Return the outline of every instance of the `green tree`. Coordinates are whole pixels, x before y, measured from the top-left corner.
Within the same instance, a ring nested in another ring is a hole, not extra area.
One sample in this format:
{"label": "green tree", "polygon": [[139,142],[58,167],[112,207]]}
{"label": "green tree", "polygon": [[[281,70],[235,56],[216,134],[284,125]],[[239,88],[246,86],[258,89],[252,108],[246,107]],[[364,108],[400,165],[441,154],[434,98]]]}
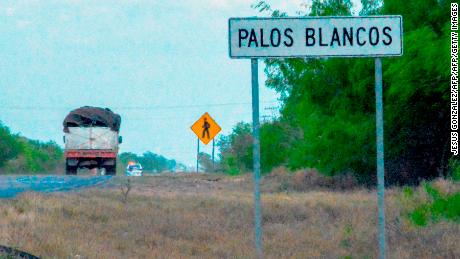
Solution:
{"label": "green tree", "polygon": [[297,140],[303,138],[303,133],[292,127],[283,121],[272,121],[274,122],[262,124],[260,132],[261,136],[261,167],[262,173],[269,173],[275,166],[286,165],[292,150],[296,145]]}
{"label": "green tree", "polygon": [[15,172],[22,173],[51,173],[56,171],[57,169],[64,161],[63,151],[59,145],[52,141],[47,142],[43,142],[35,140],[31,140],[24,137],[17,137],[16,140],[20,147],[20,152],[17,159],[11,161],[6,168],[7,171],[15,173]]}
{"label": "green tree", "polygon": [[[302,133],[288,124],[278,121],[273,121],[275,122],[262,124],[260,129],[261,147],[261,166],[262,173],[270,172],[273,167],[285,164],[291,152],[291,148],[294,147],[297,139],[302,138]],[[225,172],[232,174],[237,174],[253,170],[253,162],[252,151],[253,145],[252,130],[250,124],[241,122],[236,125],[230,135],[226,136],[221,136],[217,146],[220,148],[220,165]]]}
{"label": "green tree", "polygon": [[[262,168],[265,172],[275,166],[285,164],[292,168],[312,167],[327,175],[334,175],[350,172],[363,182],[370,183],[375,181],[375,125],[374,60],[370,58],[353,59],[347,58],[328,59],[266,59],[266,85],[279,93],[283,103],[280,120],[262,126],[261,137]],[[450,33],[449,22],[450,1],[387,0],[383,1],[364,0],[360,15],[401,14],[404,20],[404,56],[383,59],[385,153],[387,179],[390,184],[416,183],[422,178],[427,179],[448,173],[448,162],[451,157],[449,150],[449,42]],[[251,168],[250,126],[239,123],[229,136],[223,138],[223,144],[221,149],[223,162],[233,172]],[[313,0],[309,16],[350,15],[353,7],[349,0]],[[275,16],[285,16],[285,13],[272,9],[267,1],[261,1],[253,7]]]}
{"label": "green tree", "polygon": [[233,129],[231,134],[227,136],[221,136],[217,144],[220,151],[220,162],[223,170],[230,174],[237,174],[248,171],[252,169],[252,142],[251,127],[249,123],[239,122]]}
{"label": "green tree", "polygon": [[3,167],[5,163],[9,160],[14,158],[18,156],[20,152],[20,144],[17,142],[16,137],[11,134],[9,128],[0,123],[0,167]]}

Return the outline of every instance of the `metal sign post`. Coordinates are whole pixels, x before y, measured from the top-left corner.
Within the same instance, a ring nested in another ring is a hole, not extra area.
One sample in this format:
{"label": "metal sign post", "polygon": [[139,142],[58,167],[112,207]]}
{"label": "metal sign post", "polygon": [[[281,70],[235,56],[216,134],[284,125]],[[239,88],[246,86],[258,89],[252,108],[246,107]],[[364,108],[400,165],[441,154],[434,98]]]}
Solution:
{"label": "metal sign post", "polygon": [[197,156],[196,169],[196,173],[200,172],[199,171],[199,160],[200,144],[200,140],[201,139],[197,138]]}
{"label": "metal sign post", "polygon": [[212,146],[212,168],[213,172],[217,171],[215,169],[215,139],[213,139]]}
{"label": "metal sign post", "polygon": [[259,258],[263,258],[262,237],[261,215],[260,186],[260,136],[259,131],[260,127],[259,116],[259,96],[258,73],[258,62],[257,58],[252,58],[251,61],[252,87],[252,107],[253,111],[252,115],[253,123],[253,162],[254,206],[254,214],[255,236],[255,242],[257,257]]}
{"label": "metal sign post", "polygon": [[385,213],[384,190],[384,144],[383,121],[383,103],[382,92],[383,94],[382,85],[382,63],[380,58],[375,58],[375,86],[376,108],[376,135],[377,161],[377,176],[378,184],[377,188],[378,204],[378,225],[379,259],[385,259]]}
{"label": "metal sign post", "polygon": [[377,145],[377,171],[378,185],[377,189],[378,203],[378,227],[379,255],[381,259],[385,259],[385,219],[384,196],[384,159],[383,126],[382,75],[382,66],[380,57],[391,56],[401,56],[403,52],[403,36],[402,17],[395,15],[388,15],[384,16],[348,17],[302,17],[268,18],[229,18],[229,58],[251,58],[252,83],[253,127],[254,191],[255,221],[255,246],[258,257],[263,257],[262,246],[261,212],[260,201],[260,151],[259,128],[258,66],[257,58],[332,57],[375,57],[376,126]]}

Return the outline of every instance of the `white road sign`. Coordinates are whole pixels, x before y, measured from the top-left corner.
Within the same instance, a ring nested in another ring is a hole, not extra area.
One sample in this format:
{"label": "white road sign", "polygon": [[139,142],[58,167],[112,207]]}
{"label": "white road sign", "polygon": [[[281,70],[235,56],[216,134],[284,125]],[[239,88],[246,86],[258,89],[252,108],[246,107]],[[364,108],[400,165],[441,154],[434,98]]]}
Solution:
{"label": "white road sign", "polygon": [[356,57],[401,56],[403,51],[402,44],[402,16],[370,16],[366,17],[316,17],[294,18],[229,18],[229,54],[231,58],[298,57],[314,57],[335,56]]}

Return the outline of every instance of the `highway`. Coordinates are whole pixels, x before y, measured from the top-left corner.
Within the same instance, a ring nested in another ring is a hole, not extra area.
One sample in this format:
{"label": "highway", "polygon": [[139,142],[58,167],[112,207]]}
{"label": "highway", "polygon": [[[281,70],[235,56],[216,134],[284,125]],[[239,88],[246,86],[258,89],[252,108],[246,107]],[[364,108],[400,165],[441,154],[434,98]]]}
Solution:
{"label": "highway", "polygon": [[111,180],[112,176],[72,176],[52,175],[30,176],[15,176],[9,175],[7,176],[0,176],[0,198],[12,198],[21,193],[29,191],[42,192],[62,192],[76,190],[84,188],[107,184]]}

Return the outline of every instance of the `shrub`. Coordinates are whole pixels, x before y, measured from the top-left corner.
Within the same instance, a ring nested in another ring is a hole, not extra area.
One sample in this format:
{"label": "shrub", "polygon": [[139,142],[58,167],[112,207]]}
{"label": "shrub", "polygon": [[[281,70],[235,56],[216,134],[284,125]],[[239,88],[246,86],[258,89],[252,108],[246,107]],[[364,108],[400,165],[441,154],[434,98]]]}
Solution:
{"label": "shrub", "polygon": [[449,168],[448,177],[452,179],[452,180],[457,182],[460,181],[460,161],[457,159],[453,159],[449,160]]}
{"label": "shrub", "polygon": [[11,160],[5,165],[4,171],[11,173],[37,173],[44,172],[49,173],[56,170],[63,162],[63,151],[54,141],[44,142],[29,139],[22,137],[16,137],[16,142],[19,147],[19,152],[17,158]]}
{"label": "shrub", "polygon": [[354,176],[350,174],[339,175],[335,176],[327,176],[320,174],[316,169],[310,169],[298,170],[294,172],[290,172],[284,167],[278,167],[273,169],[271,173],[264,177],[264,181],[272,184],[272,186],[277,185],[277,191],[308,191],[321,189],[336,190],[352,190],[360,187],[360,185]]}
{"label": "shrub", "polygon": [[20,152],[20,146],[18,142],[16,141],[16,137],[10,133],[10,131],[8,127],[4,126],[0,123],[0,167],[2,167],[7,161],[16,157]]}
{"label": "shrub", "polygon": [[[447,194],[442,192],[437,188],[434,187],[430,184],[424,184],[423,186],[425,191],[428,195],[428,201],[421,204],[416,207],[413,211],[409,213],[409,217],[414,224],[420,226],[425,226],[431,222],[436,223],[443,219],[458,222],[460,222],[460,192],[456,192],[451,194]],[[404,194],[410,197],[414,195],[412,193],[405,191]]]}

